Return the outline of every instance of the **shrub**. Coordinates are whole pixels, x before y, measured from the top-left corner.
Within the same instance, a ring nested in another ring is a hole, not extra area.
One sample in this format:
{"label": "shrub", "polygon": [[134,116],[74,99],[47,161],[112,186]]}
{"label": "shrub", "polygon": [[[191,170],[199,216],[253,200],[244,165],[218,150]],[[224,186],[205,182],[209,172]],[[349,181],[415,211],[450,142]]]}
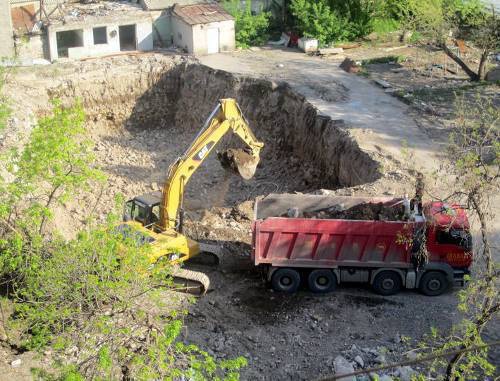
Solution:
{"label": "shrub", "polygon": [[359,0],[342,1],[330,0],[321,0],[317,1],[305,0],[292,0],[290,6],[290,10],[295,19],[295,25],[299,32],[305,36],[317,38],[321,45],[327,45],[333,42],[351,40],[361,37],[368,34],[372,31],[371,17],[373,10],[370,2]]}
{"label": "shrub", "polygon": [[235,18],[235,35],[237,47],[246,48],[253,46],[263,45],[268,40],[269,22],[271,16],[269,12],[262,12],[256,15],[253,15],[251,9],[251,2],[247,2],[245,7],[242,8],[239,0],[230,0],[223,3],[224,8]]}

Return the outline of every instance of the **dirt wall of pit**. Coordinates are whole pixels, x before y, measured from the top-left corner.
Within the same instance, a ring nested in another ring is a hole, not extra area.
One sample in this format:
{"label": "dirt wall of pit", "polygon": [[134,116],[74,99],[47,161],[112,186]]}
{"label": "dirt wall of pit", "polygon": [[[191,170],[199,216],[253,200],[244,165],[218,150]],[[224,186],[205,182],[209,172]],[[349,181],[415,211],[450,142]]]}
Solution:
{"label": "dirt wall of pit", "polygon": [[220,98],[236,98],[257,137],[266,144],[262,154],[262,165],[266,165],[266,160],[280,160],[287,166],[287,154],[292,155],[315,168],[314,177],[322,176],[316,183],[332,188],[357,185],[373,181],[380,177],[378,162],[360,149],[345,127],[343,121],[337,121],[321,115],[304,97],[296,93],[286,83],[279,84],[267,80],[237,76],[227,72],[212,69],[196,63],[173,61],[160,66],[148,65],[140,67],[135,71],[114,75],[108,73],[103,76],[77,81],[67,81],[62,85],[50,90],[49,95],[68,100],[81,99],[90,118],[96,123],[100,121],[129,129],[146,129],[161,126],[172,129],[174,136],[176,130],[189,130],[195,135]]}

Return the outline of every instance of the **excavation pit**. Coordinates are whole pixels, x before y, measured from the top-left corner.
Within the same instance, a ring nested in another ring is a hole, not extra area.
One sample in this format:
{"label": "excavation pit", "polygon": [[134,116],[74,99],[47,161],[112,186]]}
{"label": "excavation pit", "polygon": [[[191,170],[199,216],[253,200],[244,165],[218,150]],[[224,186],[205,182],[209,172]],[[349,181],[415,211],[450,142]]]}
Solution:
{"label": "excavation pit", "polygon": [[[101,197],[105,204],[104,213],[111,207],[114,194],[121,191],[126,197],[161,189],[166,178],[169,165],[189,146],[220,98],[236,98],[254,133],[265,144],[255,176],[248,181],[229,174],[220,165],[214,152],[193,175],[186,188],[185,205],[188,211],[204,210],[214,206],[231,206],[261,195],[284,192],[306,192],[322,188],[332,189],[356,185],[373,181],[379,177],[378,163],[359,147],[348,133],[342,121],[336,121],[319,114],[315,108],[286,84],[278,84],[267,80],[236,76],[185,60],[173,59],[169,61],[147,61],[133,71],[119,71],[112,67],[105,74],[89,71],[78,80],[68,80],[49,91],[49,96],[59,98],[68,103],[80,98],[88,116],[87,126],[96,142],[96,155],[98,162],[109,175],[109,185]],[[215,148],[220,151],[235,147],[245,147],[238,138],[229,132]]]}

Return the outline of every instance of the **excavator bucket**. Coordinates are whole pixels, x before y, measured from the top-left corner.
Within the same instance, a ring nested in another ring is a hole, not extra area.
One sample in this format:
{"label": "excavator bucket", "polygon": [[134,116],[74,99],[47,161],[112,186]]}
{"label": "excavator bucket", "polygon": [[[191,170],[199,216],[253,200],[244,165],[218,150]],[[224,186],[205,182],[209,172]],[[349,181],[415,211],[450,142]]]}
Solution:
{"label": "excavator bucket", "polygon": [[224,168],[232,171],[238,174],[243,178],[247,180],[252,178],[256,171],[257,166],[260,160],[259,156],[253,155],[249,153],[243,149],[229,149],[218,153],[218,158]]}

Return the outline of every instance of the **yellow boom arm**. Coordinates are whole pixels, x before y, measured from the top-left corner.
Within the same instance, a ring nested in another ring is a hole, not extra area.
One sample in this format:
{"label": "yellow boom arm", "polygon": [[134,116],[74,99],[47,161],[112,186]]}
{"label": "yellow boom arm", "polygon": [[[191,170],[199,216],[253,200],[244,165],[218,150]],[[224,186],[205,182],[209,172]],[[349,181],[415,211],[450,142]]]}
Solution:
{"label": "yellow boom arm", "polygon": [[260,151],[264,144],[257,140],[244,117],[238,105],[234,99],[221,99],[190,146],[184,153],[169,169],[167,181],[163,190],[162,204],[160,210],[160,218],[159,225],[164,230],[171,228],[175,228],[177,224],[177,214],[182,207],[184,190],[186,184],[192,175],[210,153],[223,136],[230,130],[240,137],[248,146],[249,156],[248,160],[256,164],[258,163]]}

